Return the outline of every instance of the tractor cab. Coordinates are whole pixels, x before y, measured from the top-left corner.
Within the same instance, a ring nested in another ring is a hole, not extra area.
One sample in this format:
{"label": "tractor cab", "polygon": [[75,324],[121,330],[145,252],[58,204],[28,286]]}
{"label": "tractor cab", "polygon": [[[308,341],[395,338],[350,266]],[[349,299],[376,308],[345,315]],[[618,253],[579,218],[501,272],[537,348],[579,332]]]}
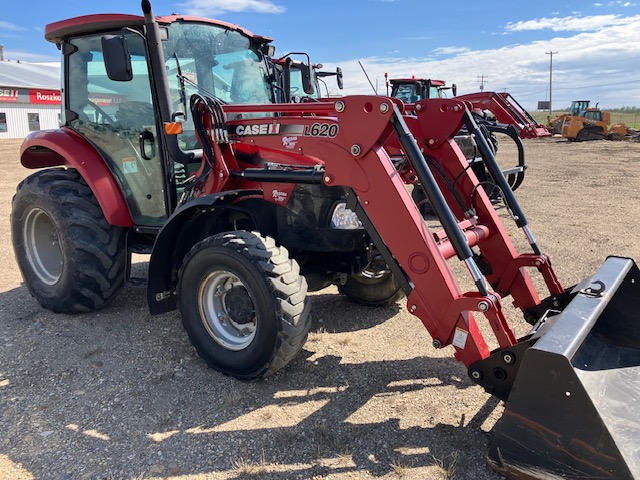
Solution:
{"label": "tractor cab", "polygon": [[590,101],[588,100],[579,100],[577,101],[572,101],[569,111],[570,116],[571,115],[578,115],[582,116],[581,112],[583,112],[589,109]]}
{"label": "tractor cab", "polygon": [[399,79],[391,79],[388,81],[391,85],[391,92],[390,96],[400,99],[405,103],[415,103],[423,99],[436,98],[446,98],[445,90],[452,89],[454,97],[456,94],[456,88],[454,84],[450,87],[446,87],[445,81],[441,80],[425,79],[412,78],[407,79],[403,78]]}
{"label": "tractor cab", "polygon": [[[176,206],[178,185],[199,165],[201,156],[188,101],[195,95],[208,95],[221,103],[247,104],[274,103],[274,96],[267,53],[271,53],[268,38],[254,35],[234,25],[202,18],[170,16],[157,18],[159,41],[162,47],[163,57],[148,46],[150,29],[141,16],[107,14],[78,17],[48,25],[45,36],[50,41],[57,43],[63,54],[63,125],[88,140],[100,153],[123,193],[134,225],[161,226]],[[168,135],[165,131],[165,124],[180,122],[181,133]],[[167,76],[157,73],[166,70]]]}

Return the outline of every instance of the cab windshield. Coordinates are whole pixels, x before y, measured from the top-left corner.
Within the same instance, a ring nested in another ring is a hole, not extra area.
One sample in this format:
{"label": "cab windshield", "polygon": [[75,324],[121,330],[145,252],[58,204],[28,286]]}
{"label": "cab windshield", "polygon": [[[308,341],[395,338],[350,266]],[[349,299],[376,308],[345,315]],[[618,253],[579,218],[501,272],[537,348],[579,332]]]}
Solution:
{"label": "cab windshield", "polygon": [[[257,43],[242,33],[219,26],[209,24],[176,22],[168,26],[168,38],[163,43],[164,52],[171,96],[173,103],[173,110],[187,112],[187,120],[183,125],[182,141],[187,139],[194,129],[188,106],[191,95],[198,94],[211,96],[226,103],[241,104],[265,104],[274,102],[273,94],[266,63]],[[185,80],[184,86],[187,105],[182,104],[181,92],[182,86],[178,76],[179,68]]]}
{"label": "cab windshield", "polygon": [[[408,83],[404,84],[397,84],[397,88],[394,87],[395,93],[391,95],[407,103],[413,103],[428,98],[445,98],[444,92],[438,86],[430,85],[428,89],[420,89],[418,83]],[[428,94],[423,97],[423,93],[419,90],[423,90]]]}

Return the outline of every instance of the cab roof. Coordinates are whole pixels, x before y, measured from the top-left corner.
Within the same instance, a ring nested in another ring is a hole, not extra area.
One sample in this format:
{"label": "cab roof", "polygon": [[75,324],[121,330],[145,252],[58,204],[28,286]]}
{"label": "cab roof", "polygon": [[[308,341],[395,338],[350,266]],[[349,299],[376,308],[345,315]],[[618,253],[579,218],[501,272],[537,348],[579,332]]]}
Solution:
{"label": "cab roof", "polygon": [[[124,14],[94,14],[71,18],[46,25],[45,30],[45,39],[53,43],[59,44],[64,42],[67,38],[128,27],[134,28],[143,26],[145,22],[143,16]],[[178,15],[154,17],[160,25],[167,25],[177,22],[183,22],[202,23],[220,26],[242,33],[261,43],[270,43],[272,38],[257,35],[237,25],[217,20],[202,17]]]}
{"label": "cab roof", "polygon": [[398,78],[396,79],[392,79],[388,80],[393,84],[398,83],[423,83],[430,82],[434,86],[443,86],[447,83],[443,80],[430,79],[416,78]]}

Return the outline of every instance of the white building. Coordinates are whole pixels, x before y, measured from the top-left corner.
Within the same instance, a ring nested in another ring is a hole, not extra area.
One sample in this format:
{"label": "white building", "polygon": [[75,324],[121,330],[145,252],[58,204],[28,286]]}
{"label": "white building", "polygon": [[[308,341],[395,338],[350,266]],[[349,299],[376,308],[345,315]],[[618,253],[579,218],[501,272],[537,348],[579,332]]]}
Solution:
{"label": "white building", "polygon": [[24,138],[32,131],[58,128],[61,121],[60,72],[60,63],[56,62],[44,63],[29,63],[18,61],[5,60],[0,45],[0,139],[17,138]]}

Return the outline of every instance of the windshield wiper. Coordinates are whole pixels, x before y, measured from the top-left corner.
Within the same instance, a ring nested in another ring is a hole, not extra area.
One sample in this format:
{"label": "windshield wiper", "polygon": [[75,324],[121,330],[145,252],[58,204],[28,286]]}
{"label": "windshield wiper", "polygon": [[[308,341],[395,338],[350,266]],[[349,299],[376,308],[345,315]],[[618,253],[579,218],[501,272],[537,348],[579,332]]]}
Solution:
{"label": "windshield wiper", "polygon": [[[192,86],[201,93],[214,99],[219,102],[223,104],[229,103],[221,99],[215,95],[183,75],[182,70],[179,59],[176,52],[173,56],[176,61],[177,70],[178,72],[177,77],[180,82],[180,99],[186,110],[187,103],[186,94],[186,89],[185,84],[188,84]],[[185,121],[187,117],[186,113],[183,113]]]}

